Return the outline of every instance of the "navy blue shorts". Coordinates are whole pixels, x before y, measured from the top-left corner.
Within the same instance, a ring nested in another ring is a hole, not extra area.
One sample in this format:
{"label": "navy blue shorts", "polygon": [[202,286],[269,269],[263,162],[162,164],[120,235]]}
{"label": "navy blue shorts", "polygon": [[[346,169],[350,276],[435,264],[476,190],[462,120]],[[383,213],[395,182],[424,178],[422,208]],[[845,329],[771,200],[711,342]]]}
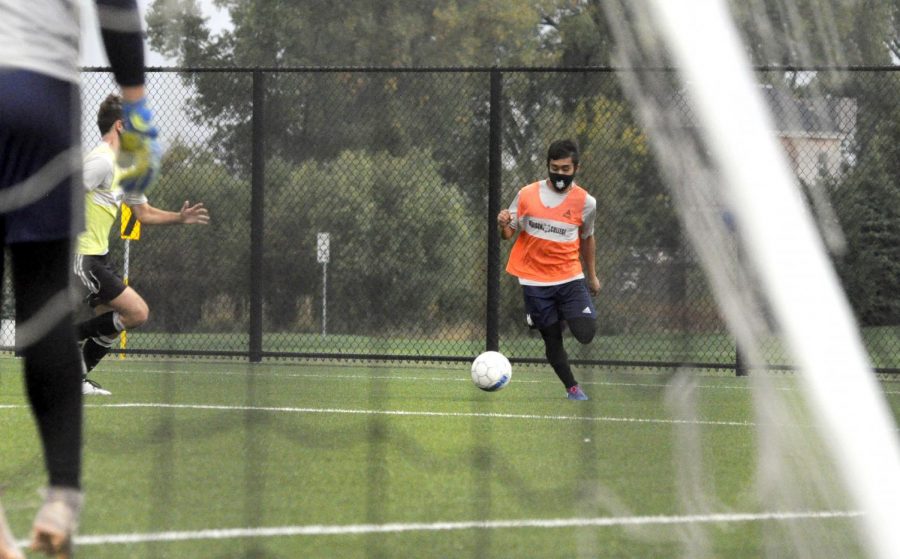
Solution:
{"label": "navy blue shorts", "polygon": [[596,319],[596,311],[584,279],[579,279],[564,284],[549,286],[533,286],[523,285],[526,321],[530,327],[541,329],[552,325],[561,320],[568,320],[579,317]]}
{"label": "navy blue shorts", "polygon": [[83,227],[83,198],[80,174],[80,99],[77,85],[30,71],[0,69],[0,225],[5,244],[70,239]]}

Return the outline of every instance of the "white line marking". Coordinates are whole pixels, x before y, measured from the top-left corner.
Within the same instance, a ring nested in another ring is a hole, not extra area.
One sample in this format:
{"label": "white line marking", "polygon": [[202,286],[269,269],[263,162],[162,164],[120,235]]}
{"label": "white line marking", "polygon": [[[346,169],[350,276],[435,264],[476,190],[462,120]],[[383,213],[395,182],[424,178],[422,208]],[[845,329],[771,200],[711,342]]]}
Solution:
{"label": "white line marking", "polygon": [[662,424],[687,424],[729,426],[755,426],[753,422],[701,420],[694,421],[644,418],[631,418],[602,416],[598,417],[590,416],[519,414],[487,412],[443,412],[392,410],[377,410],[330,408],[269,407],[261,406],[240,406],[218,405],[188,404],[124,403],[120,404],[101,404],[85,406],[97,408],[153,408],[232,411],[251,411],[301,413],[404,416],[411,417],[472,417],[503,419],[521,419],[610,422]]}
{"label": "white line marking", "polygon": [[[460,376],[449,375],[437,377],[428,377],[405,375],[389,375],[306,373],[291,373],[269,372],[263,374],[268,376],[290,378],[314,378],[328,380],[386,380],[409,381],[448,382],[471,382],[465,372],[465,367],[460,367]],[[132,374],[136,373],[153,374],[191,374],[233,376],[239,376],[251,374],[262,374],[236,371],[178,370],[173,368],[168,370],[154,369],[136,369],[124,371],[104,371],[104,373],[121,374]],[[584,380],[580,384],[596,386],[613,386],[647,388],[666,388],[668,384],[661,382],[630,382],[590,381]],[[750,391],[754,388],[748,384],[734,385],[722,384],[697,384],[695,388]],[[516,384],[526,383],[533,384],[543,383],[554,384],[558,381],[555,376],[549,376],[545,379],[527,379],[517,376]],[[796,391],[793,386],[779,386],[775,390],[789,392]],[[900,391],[886,390],[882,392],[887,395],[899,395]]]}
{"label": "white line marking", "polygon": [[[861,517],[862,512],[850,511],[809,511],[789,512],[742,513],[672,516],[599,517],[587,518],[494,520],[422,523],[399,523],[377,524],[288,526],[261,528],[213,529],[193,531],[172,531],[156,533],[130,534],[88,535],[77,536],[74,541],[80,546],[112,544],[132,544],[152,542],[163,542],[299,536],[357,535],[361,534],[490,529],[540,528],[547,529],[582,527],[606,527],[686,524],[709,523],[713,524],[770,521],[817,520]],[[23,541],[20,545],[28,544]]]}
{"label": "white line marking", "polygon": [[[449,382],[471,382],[464,370],[459,376],[424,377],[418,376],[396,375],[339,374],[315,373],[281,373],[277,372],[265,373],[266,376],[293,378],[314,378],[328,380],[387,380],[410,381]],[[233,371],[191,371],[148,369],[138,369],[126,371],[106,371],[107,373],[124,374],[142,373],[147,374],[193,374],[235,376],[260,373],[252,373]],[[636,387],[665,388],[669,385],[665,383],[648,383],[597,381],[580,381],[584,385]],[[524,379],[519,376],[515,378],[517,384],[526,383],[541,383],[554,384],[558,382],[555,376],[549,376],[545,379]],[[751,390],[750,386],[743,385],[739,386],[697,384],[698,388],[737,390]],[[778,388],[788,392],[794,388]]]}
{"label": "white line marking", "polygon": [[[552,415],[481,412],[443,412],[392,410],[377,410],[330,408],[277,407],[195,404],[128,403],[118,404],[86,404],[84,408],[101,409],[164,409],[230,411],[254,411],[280,413],[317,414],[384,415],[390,416],[423,417],[485,418],[502,419],[610,422],[644,424],[678,424],[751,427],[755,426],[754,422],[702,420],[690,421],[684,420],[598,416]],[[5,405],[0,408],[11,409],[25,409],[27,405]]]}

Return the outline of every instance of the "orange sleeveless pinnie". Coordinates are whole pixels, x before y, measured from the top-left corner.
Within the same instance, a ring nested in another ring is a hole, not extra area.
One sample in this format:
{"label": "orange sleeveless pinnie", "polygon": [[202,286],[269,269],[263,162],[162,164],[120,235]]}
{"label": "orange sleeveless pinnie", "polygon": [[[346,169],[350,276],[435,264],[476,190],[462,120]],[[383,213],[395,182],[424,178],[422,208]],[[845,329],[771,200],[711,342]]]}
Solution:
{"label": "orange sleeveless pinnie", "polygon": [[560,205],[552,208],[546,207],[540,199],[540,181],[522,188],[519,194],[517,213],[520,231],[510,254],[506,270],[510,274],[526,280],[547,283],[569,280],[583,273],[579,257],[580,237],[580,228],[583,223],[583,213],[587,192],[577,185],[573,185],[565,199]]}

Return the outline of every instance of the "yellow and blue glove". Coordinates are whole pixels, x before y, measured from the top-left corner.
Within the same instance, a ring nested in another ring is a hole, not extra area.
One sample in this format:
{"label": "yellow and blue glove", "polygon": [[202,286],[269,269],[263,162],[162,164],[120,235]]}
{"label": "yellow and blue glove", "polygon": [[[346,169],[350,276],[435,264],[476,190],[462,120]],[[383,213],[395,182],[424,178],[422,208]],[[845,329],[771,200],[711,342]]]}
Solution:
{"label": "yellow and blue glove", "polygon": [[123,112],[124,130],[121,137],[121,147],[118,159],[118,164],[123,170],[120,176],[120,187],[127,192],[144,192],[152,186],[158,178],[162,153],[157,140],[158,133],[154,123],[152,111],[146,106],[146,97],[134,102],[123,102],[122,108]]}

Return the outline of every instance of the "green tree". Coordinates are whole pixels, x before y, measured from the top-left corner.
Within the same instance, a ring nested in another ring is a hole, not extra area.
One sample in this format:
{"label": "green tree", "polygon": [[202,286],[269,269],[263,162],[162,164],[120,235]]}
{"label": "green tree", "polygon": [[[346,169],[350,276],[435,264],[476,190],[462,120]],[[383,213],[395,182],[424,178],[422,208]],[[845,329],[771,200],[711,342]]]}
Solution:
{"label": "green tree", "polygon": [[[895,325],[900,324],[900,221],[900,190],[891,179],[890,174],[881,164],[857,170],[841,187],[839,214],[843,219],[843,229],[847,238],[849,249],[845,257],[839,260],[839,271],[854,308],[862,324],[872,326]],[[885,203],[893,204],[884,208]]]}
{"label": "green tree", "polygon": [[317,317],[312,323],[303,313],[313,300],[317,309],[321,298],[321,267],[316,261],[316,233],[331,233],[331,259],[328,269],[329,324],[334,331],[375,334],[428,332],[453,327],[472,327],[475,320],[479,326],[483,299],[477,271],[485,256],[482,216],[471,215],[459,190],[441,178],[438,166],[424,150],[397,157],[373,156],[363,151],[347,151],[327,163],[305,163],[278,173],[270,183],[266,205],[265,301],[270,328],[315,331],[320,327]]}
{"label": "green tree", "polygon": [[846,254],[839,260],[839,271],[855,310],[863,323],[869,325],[900,325],[900,213],[900,169],[897,164],[900,159],[900,73],[881,74],[865,73],[855,76],[845,92],[857,101],[859,110],[852,149],[854,164],[832,189],[832,197],[839,220],[847,240]]}
{"label": "green tree", "polygon": [[[482,2],[473,0],[452,2],[397,0],[365,4],[322,2],[299,3],[267,0],[220,1],[218,5],[229,12],[234,28],[214,37],[207,28],[195,0],[155,2],[148,14],[151,47],[187,66],[311,67],[527,65],[552,63],[554,57],[541,49],[543,43],[538,24],[542,12],[554,10],[563,0]],[[472,98],[474,93],[438,86],[447,81],[442,75],[426,75],[407,80],[388,72],[372,74],[305,74],[271,79],[266,88],[271,151],[288,161],[330,158],[347,149],[385,150],[394,155],[453,137],[456,122],[476,112],[471,103],[458,103],[459,98]],[[237,154],[248,153],[250,112],[246,76],[223,74],[191,74],[184,78],[196,91],[195,118],[215,123],[215,141],[235,166],[246,159]],[[409,126],[411,122],[427,123],[427,126]]]}
{"label": "green tree", "polygon": [[895,0],[764,0],[760,2],[747,2],[731,0],[730,7],[743,36],[753,63],[757,65],[874,65],[891,63],[891,54],[897,55],[900,3]]}
{"label": "green tree", "polygon": [[[151,205],[176,212],[185,200],[204,203],[210,212],[211,221],[209,226],[148,226],[143,228],[140,240],[131,243],[131,283],[147,300],[151,309],[151,318],[146,330],[172,332],[195,331],[199,328],[243,332],[247,329],[246,319],[249,302],[249,188],[246,182],[235,177],[207,151],[176,141],[164,158],[160,181],[148,194]],[[111,247],[121,251],[122,242],[116,240]]]}

